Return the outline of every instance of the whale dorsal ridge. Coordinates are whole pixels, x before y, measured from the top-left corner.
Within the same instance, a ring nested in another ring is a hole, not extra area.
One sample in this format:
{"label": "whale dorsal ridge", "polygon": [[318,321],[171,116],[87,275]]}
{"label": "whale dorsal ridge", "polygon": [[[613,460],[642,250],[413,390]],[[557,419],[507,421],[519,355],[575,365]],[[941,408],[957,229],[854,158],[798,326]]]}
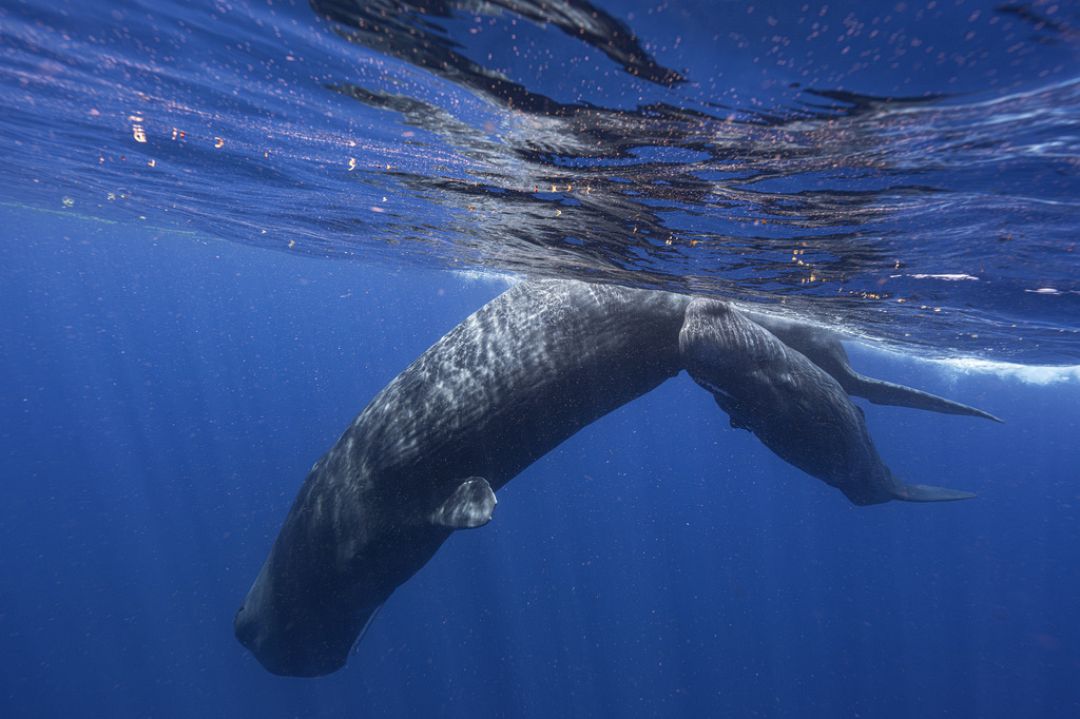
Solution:
{"label": "whale dorsal ridge", "polygon": [[430,516],[430,523],[452,529],[462,529],[482,526],[490,521],[497,500],[489,483],[482,477],[470,477],[461,482],[448,499],[439,506]]}

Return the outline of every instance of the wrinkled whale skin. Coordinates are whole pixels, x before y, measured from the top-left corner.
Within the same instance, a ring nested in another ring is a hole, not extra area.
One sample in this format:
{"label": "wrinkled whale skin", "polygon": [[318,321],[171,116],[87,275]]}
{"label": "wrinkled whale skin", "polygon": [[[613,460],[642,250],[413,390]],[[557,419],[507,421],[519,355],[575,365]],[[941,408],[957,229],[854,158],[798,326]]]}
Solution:
{"label": "wrinkled whale skin", "polygon": [[428,521],[429,516],[467,477],[482,476],[495,491],[532,463],[589,423],[659,385],[679,372],[678,337],[688,299],[679,295],[574,282],[544,281],[517,285],[461,323],[416,360],[373,399],[325,456],[313,466],[236,620],[237,636],[271,672],[312,677],[339,669],[361,628],[392,591],[421,568],[454,530]]}

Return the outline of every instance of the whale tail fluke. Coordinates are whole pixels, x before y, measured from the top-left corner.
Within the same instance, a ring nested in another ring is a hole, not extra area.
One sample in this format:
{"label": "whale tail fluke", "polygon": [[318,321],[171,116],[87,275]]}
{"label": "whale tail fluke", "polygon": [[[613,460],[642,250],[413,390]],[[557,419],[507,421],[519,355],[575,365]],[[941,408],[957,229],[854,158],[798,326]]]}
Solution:
{"label": "whale tail fluke", "polygon": [[949,414],[979,417],[1002,423],[1001,419],[985,411],[917,389],[881,380],[869,378],[850,369],[850,374],[842,379],[841,383],[849,394],[863,397],[874,404],[883,405],[901,406]]}
{"label": "whale tail fluke", "polygon": [[743,310],[748,319],[768,330],[790,347],[801,353],[837,380],[848,394],[862,397],[875,404],[907,407],[943,413],[984,418],[997,422],[1003,422],[1000,418],[982,410],[913,388],[864,376],[853,369],[838,334],[817,326],[799,323],[791,319]]}
{"label": "whale tail fluke", "polygon": [[974,498],[976,494],[969,492],[928,485],[899,483],[893,491],[893,497],[898,500],[913,502],[934,502],[955,501]]}

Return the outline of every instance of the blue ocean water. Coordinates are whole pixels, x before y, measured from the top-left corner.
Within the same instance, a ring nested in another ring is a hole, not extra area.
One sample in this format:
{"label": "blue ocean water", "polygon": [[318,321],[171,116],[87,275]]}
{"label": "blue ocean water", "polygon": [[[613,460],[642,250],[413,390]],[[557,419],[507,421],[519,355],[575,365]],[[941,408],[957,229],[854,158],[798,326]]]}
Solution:
{"label": "blue ocean water", "polygon": [[[36,0],[0,5],[0,174],[5,261],[0,267],[0,578],[0,715],[5,716],[451,716],[1070,717],[1079,713],[1080,477],[1080,262],[1076,259],[1080,12],[1074,3],[570,3],[491,2],[43,3]],[[723,296],[825,321],[865,340],[848,346],[858,370],[986,408],[1006,424],[866,405],[867,424],[884,459],[904,479],[978,491],[970,503],[857,507],[730,426],[710,397],[683,375],[582,431],[503,489],[495,520],[482,530],[457,533],[418,575],[396,592],[342,671],[316,680],[270,676],[233,638],[232,620],[307,470],[372,396],[431,343],[521,275],[570,276]]]}

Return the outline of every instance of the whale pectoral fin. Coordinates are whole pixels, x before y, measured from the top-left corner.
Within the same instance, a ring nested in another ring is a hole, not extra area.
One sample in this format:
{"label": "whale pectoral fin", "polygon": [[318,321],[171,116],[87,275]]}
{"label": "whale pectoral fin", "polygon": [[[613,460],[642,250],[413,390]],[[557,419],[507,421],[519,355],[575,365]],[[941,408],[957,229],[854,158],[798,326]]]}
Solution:
{"label": "whale pectoral fin", "polygon": [[460,529],[481,527],[490,521],[497,499],[489,483],[482,477],[470,477],[462,482],[454,491],[448,499],[444,502],[430,515],[429,519],[432,524],[452,529]]}
{"label": "whale pectoral fin", "polygon": [[918,502],[931,502],[954,501],[975,498],[975,493],[928,485],[910,484],[899,484],[892,492],[895,499],[903,501]]}

